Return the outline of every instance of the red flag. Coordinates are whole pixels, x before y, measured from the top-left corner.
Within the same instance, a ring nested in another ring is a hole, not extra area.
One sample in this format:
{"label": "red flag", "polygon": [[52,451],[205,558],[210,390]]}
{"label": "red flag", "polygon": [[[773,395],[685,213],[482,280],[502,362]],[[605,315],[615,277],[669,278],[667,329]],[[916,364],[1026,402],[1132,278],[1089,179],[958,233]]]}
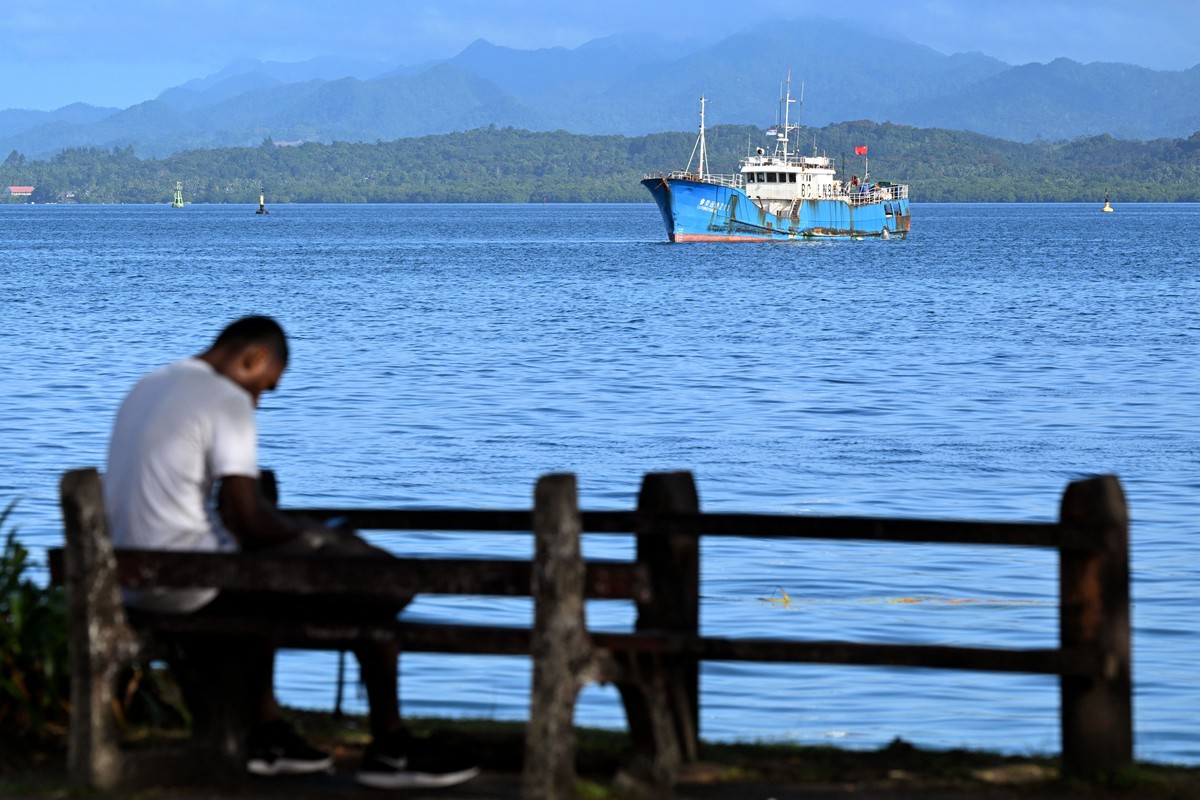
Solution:
{"label": "red flag", "polygon": [[867,155],[868,150],[868,146],[857,146],[853,149],[856,155]]}

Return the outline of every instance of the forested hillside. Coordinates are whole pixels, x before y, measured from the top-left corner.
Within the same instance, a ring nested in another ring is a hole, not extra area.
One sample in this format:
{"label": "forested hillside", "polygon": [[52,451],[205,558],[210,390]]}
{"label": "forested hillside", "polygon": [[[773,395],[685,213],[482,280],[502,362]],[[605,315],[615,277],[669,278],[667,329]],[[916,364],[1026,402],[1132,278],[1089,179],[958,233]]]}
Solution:
{"label": "forested hillside", "polygon": [[[269,203],[416,202],[646,202],[650,197],[638,183],[642,176],[685,167],[695,133],[666,133],[635,137],[575,135],[490,127],[465,132],[366,144],[335,143],[280,147],[267,140],[259,147],[187,151],[162,159],[137,157],[132,149],[71,149],[44,161],[29,159],[14,150],[0,165],[0,186],[31,185],[37,188],[31,198],[3,198],[6,202],[169,203],[176,182],[181,180],[188,203],[256,203],[262,189]],[[982,201],[1098,201],[1108,192],[1115,201],[1200,201],[1200,131],[1186,139],[1162,139],[1149,142],[1120,141],[1106,135],[1065,142],[1022,144],[969,133],[855,121],[802,132],[801,150],[815,149],[833,157],[843,175],[863,174],[863,158],[853,155],[855,146],[869,146],[871,178],[909,183],[913,202]],[[708,131],[710,164],[714,172],[733,172],[749,147],[767,143],[761,129],[720,125]]]}
{"label": "forested hillside", "polygon": [[779,98],[790,75],[792,96],[804,98],[791,110],[807,124],[818,126],[859,119],[973,132],[1022,142],[1057,141],[1104,134],[1135,141],[1187,136],[1200,128],[1200,65],[1184,70],[1155,70],[1133,65],[1098,62],[1083,64],[1064,58],[1015,66],[979,53],[944,54],[918,43],[871,32],[869,27],[805,15],[804,20],[773,20],[734,31],[714,42],[665,46],[661,36],[629,34],[593,40],[574,48],[515,49],[478,40],[447,60],[388,67],[328,58],[290,64],[238,61],[219,73],[166,90],[157,97],[120,109],[71,105],[52,112],[0,111],[0,155],[13,150],[42,159],[69,148],[134,148],[139,155],[165,157],[191,149],[255,146],[264,139],[304,143],[376,142],[496,126],[543,132],[635,136],[692,127],[704,95],[708,125],[769,125],[778,122]]}

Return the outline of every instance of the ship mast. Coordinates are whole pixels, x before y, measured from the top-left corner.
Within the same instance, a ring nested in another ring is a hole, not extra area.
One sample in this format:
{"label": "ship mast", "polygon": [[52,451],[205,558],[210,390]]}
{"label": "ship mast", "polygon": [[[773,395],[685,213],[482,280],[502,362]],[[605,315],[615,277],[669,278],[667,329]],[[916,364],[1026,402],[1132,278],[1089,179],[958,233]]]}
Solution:
{"label": "ship mast", "polygon": [[705,106],[708,101],[704,96],[700,96],[700,115],[699,134],[687,167],[686,171],[690,172],[692,163],[699,152],[698,174],[699,178],[704,179],[708,164],[706,152],[705,125]]}

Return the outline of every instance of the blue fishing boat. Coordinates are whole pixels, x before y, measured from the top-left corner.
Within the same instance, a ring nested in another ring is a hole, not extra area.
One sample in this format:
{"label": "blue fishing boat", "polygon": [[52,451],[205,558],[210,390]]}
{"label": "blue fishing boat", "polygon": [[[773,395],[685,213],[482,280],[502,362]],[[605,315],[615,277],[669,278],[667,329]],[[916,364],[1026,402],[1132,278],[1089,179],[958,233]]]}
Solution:
{"label": "blue fishing boat", "polygon": [[760,147],[740,161],[738,174],[716,174],[709,172],[705,136],[705,97],[700,99],[700,130],[687,168],[664,175],[646,175],[642,182],[655,199],[671,242],[708,241],[768,241],[816,238],[905,237],[910,229],[908,185],[870,181],[867,145],[855,147],[856,154],[864,157],[864,175],[847,181],[839,179],[829,157],[815,153],[802,156],[790,146],[801,125],[790,120],[790,106],[798,101],[790,95],[790,79],[783,97],[780,124],[767,132],[776,139],[772,153]]}

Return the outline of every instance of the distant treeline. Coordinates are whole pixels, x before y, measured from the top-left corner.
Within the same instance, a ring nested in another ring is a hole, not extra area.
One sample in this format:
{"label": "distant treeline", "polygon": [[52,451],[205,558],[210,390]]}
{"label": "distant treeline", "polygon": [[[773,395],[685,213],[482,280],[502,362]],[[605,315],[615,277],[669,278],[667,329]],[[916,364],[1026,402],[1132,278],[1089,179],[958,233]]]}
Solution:
{"label": "distant treeline", "polygon": [[[373,143],[307,144],[285,147],[266,141],[259,147],[186,151],[163,159],[139,159],[132,149],[68,149],[45,161],[30,160],[14,150],[0,165],[0,186],[35,186],[32,197],[7,197],[7,202],[169,203],[177,180],[183,183],[185,200],[194,203],[257,203],[261,188],[270,203],[517,202],[647,202],[650,197],[638,183],[644,174],[684,168],[693,149],[695,133],[663,133],[636,137],[580,135],[490,127],[456,133]],[[1096,201],[1108,193],[1116,201],[1200,202],[1200,131],[1186,139],[1123,141],[1104,135],[1063,142],[1017,143],[970,133],[862,121],[804,130],[794,148],[830,155],[844,177],[864,172],[863,157],[854,155],[855,146],[867,146],[872,179],[908,183],[913,202],[996,202]],[[751,147],[772,145],[761,129],[721,125],[707,131],[710,170],[731,174]]]}

